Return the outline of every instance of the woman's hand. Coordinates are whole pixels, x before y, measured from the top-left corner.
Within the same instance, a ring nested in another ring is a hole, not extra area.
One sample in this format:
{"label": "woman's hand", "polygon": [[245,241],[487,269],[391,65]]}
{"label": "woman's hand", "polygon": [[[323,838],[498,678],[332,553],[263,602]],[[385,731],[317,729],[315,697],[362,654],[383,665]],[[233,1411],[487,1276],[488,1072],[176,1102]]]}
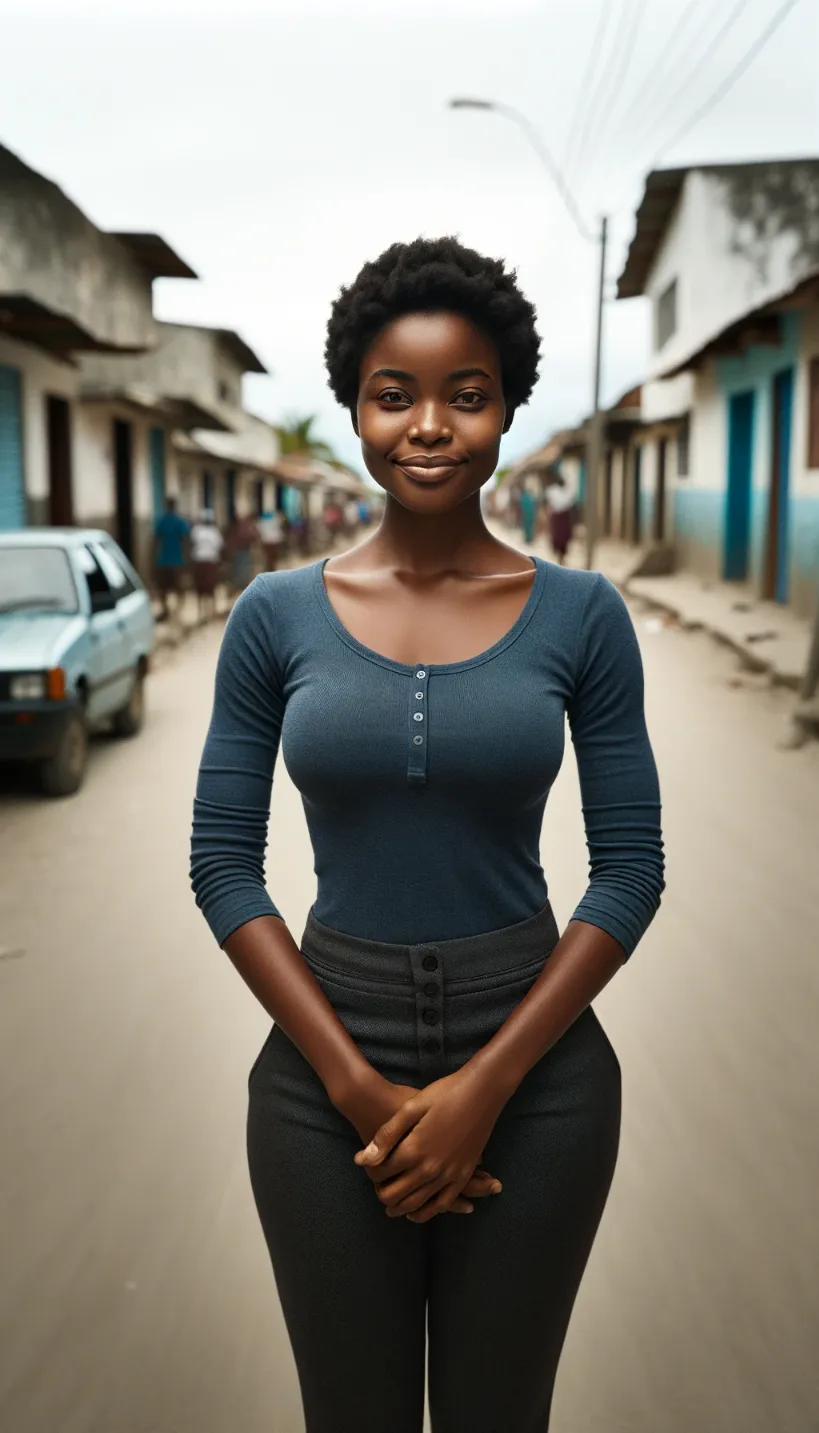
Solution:
{"label": "woman's hand", "polygon": [[[413,1091],[371,1139],[370,1143],[354,1157],[376,1183],[378,1195],[391,1217],[407,1216],[414,1222],[423,1222],[446,1210],[452,1209],[464,1196],[507,1097],[486,1080],[478,1069],[467,1064],[454,1074],[438,1080],[421,1091]],[[499,1192],[499,1181],[494,1181],[490,1192]]]}
{"label": "woman's hand", "polygon": [[[357,1085],[354,1091],[350,1092],[339,1107],[354,1126],[363,1142],[370,1141],[386,1128],[391,1128],[391,1123],[408,1102],[421,1093],[416,1088],[392,1083],[372,1070],[372,1077]],[[483,1170],[476,1168],[476,1160],[469,1172],[469,1176],[456,1197],[448,1207],[452,1213],[471,1213],[473,1208],[470,1200],[500,1192],[501,1184]],[[382,1178],[380,1166],[367,1170],[375,1184]],[[362,1163],[360,1155],[356,1155],[356,1162]]]}

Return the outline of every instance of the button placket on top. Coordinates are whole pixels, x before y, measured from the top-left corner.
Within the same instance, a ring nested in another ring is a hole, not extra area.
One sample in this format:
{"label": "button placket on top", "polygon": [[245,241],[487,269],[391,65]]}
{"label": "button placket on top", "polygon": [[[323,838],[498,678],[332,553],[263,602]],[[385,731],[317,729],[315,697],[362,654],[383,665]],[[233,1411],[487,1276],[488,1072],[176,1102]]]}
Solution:
{"label": "button placket on top", "polygon": [[417,945],[409,948],[416,1003],[416,1025],[419,1065],[420,1074],[437,1078],[442,1073],[443,1063],[444,1037],[443,969],[439,949],[431,945]]}
{"label": "button placket on top", "polygon": [[410,680],[409,723],[409,744],[407,774],[408,783],[422,785],[426,783],[427,774],[428,722],[428,685],[429,673],[426,666],[417,666]]}

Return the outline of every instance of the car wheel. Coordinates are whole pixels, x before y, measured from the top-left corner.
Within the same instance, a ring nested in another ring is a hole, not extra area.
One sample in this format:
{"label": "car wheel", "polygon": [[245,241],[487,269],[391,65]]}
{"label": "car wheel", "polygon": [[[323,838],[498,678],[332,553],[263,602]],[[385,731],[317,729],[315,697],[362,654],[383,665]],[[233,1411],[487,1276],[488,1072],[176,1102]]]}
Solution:
{"label": "car wheel", "polygon": [[139,733],[144,723],[145,713],[145,677],[141,671],[136,671],[128,703],[113,716],[113,730],[119,737],[132,737]]}
{"label": "car wheel", "polygon": [[63,730],[56,751],[40,765],[41,784],[45,794],[54,797],[68,796],[78,791],[84,779],[88,755],[88,730],[83,714],[79,712],[72,715]]}

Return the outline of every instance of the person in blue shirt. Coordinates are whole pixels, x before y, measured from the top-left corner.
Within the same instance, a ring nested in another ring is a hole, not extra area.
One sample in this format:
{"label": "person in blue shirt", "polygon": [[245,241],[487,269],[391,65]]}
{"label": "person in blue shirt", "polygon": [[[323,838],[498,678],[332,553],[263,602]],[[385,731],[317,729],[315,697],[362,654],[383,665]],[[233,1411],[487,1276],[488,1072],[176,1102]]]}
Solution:
{"label": "person in blue shirt", "polygon": [[166,511],[155,523],[154,564],[157,584],[161,601],[160,620],[167,620],[169,615],[168,598],[171,592],[178,594],[180,590],[180,578],[189,560],[190,525],[177,511],[176,497],[168,496],[166,500]]}

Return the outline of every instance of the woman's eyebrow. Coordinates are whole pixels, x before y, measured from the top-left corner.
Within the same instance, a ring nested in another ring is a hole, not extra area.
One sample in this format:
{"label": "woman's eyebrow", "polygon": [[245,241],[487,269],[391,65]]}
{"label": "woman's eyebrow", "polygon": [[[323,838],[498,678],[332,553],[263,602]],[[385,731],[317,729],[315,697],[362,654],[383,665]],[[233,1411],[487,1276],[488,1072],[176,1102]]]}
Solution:
{"label": "woman's eyebrow", "polygon": [[478,367],[470,367],[457,370],[448,375],[448,380],[451,381],[461,380],[473,377],[482,377],[491,382],[491,376],[485,371]]}
{"label": "woman's eyebrow", "polygon": [[415,375],[403,370],[383,367],[376,370],[371,374],[371,378],[384,377],[402,381],[415,381]]}

